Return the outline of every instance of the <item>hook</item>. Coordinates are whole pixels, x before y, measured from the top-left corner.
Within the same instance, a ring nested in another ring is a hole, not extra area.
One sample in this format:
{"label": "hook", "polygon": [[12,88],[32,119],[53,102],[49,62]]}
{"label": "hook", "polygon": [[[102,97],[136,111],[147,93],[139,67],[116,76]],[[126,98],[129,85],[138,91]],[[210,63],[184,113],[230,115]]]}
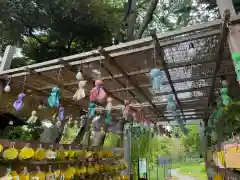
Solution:
{"label": "hook", "polygon": [[39,165],[37,167],[36,166],[37,172],[41,172],[40,166]]}
{"label": "hook", "polygon": [[49,165],[48,170],[49,168],[49,172],[51,172],[51,165]]}
{"label": "hook", "polygon": [[11,142],[11,148],[14,148],[15,144],[15,142]]}

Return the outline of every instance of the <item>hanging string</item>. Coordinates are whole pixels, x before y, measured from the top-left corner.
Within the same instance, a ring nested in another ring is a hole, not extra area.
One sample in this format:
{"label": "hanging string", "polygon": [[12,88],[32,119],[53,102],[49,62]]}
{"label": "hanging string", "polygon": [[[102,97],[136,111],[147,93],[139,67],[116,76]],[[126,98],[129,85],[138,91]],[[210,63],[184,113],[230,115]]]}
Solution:
{"label": "hanging string", "polygon": [[102,72],[102,69],[104,65],[103,62],[102,58],[100,61],[99,74],[99,79],[103,78],[102,77],[102,73],[101,75]]}
{"label": "hanging string", "polygon": [[12,77],[13,76],[9,76],[9,77],[8,81],[6,85],[9,85],[11,81]]}
{"label": "hanging string", "polygon": [[157,58],[156,53],[156,47],[154,45],[153,52],[153,66],[156,67],[157,65],[156,56]]}
{"label": "hanging string", "polygon": [[57,74],[57,80],[61,79],[60,78],[61,73],[62,69],[62,65],[61,64]]}
{"label": "hanging string", "polygon": [[229,29],[229,34],[232,34],[232,31],[230,25],[231,27],[231,22],[228,22],[227,25],[228,31]]}
{"label": "hanging string", "polygon": [[26,74],[25,74],[22,88],[22,92],[24,92],[26,82],[27,78],[27,71]]}

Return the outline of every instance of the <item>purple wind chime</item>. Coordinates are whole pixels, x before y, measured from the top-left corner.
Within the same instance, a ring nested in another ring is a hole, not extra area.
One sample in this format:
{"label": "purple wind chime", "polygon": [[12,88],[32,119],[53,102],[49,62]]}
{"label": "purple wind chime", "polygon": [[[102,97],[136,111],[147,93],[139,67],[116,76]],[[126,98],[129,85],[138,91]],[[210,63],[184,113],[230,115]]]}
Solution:
{"label": "purple wind chime", "polygon": [[22,87],[22,91],[18,96],[17,100],[13,103],[13,106],[16,111],[19,111],[23,109],[24,105],[24,99],[26,95],[24,93],[25,84],[27,79],[27,72],[24,77],[23,86]]}

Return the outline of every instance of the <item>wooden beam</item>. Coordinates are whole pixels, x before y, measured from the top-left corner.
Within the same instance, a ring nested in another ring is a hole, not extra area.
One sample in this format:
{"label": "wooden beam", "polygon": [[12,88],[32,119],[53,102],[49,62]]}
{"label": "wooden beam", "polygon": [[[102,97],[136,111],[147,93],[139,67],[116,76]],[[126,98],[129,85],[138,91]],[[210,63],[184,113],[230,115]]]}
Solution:
{"label": "wooden beam", "polygon": [[[215,27],[219,26],[222,22],[222,21],[223,20],[219,19],[210,22],[199,24],[193,26],[180,28],[175,31],[170,31],[165,33],[157,34],[158,38],[160,41],[172,36],[177,36],[183,34],[189,34],[190,32],[197,31],[208,28]],[[69,64],[72,65],[77,65],[85,63],[89,63],[97,61],[99,61],[104,58],[100,57],[102,56],[98,56],[98,52],[96,50],[92,50],[92,51],[82,53],[69,56],[61,58],[65,61],[69,62],[73,62]],[[141,39],[137,40],[112,46],[105,48],[106,51],[110,51],[111,52],[116,51],[120,51],[120,49],[123,53],[123,49],[128,49],[134,46],[143,46],[148,43],[152,41],[151,37]],[[31,65],[28,66],[32,69],[46,68],[45,67],[55,66],[59,64],[59,59],[56,59],[48,61]],[[19,68],[12,69],[1,72],[0,71],[0,75],[7,74],[13,74],[23,72],[25,67],[21,67]],[[240,18],[239,14],[238,16],[233,16],[232,19],[233,20],[232,24],[239,22]],[[171,45],[166,41],[165,40],[166,45]],[[110,55],[114,57],[114,53]],[[91,58],[90,57],[94,56],[98,57]],[[134,50],[127,50],[129,52]],[[186,42],[189,39],[185,39]],[[56,70],[59,67],[55,67]],[[179,43],[178,41],[174,43]],[[81,60],[79,62],[79,59],[83,59]],[[163,43],[161,42],[163,46],[164,42]],[[86,60],[86,58],[90,59]],[[193,36],[190,37],[193,38]]]}
{"label": "wooden beam", "polygon": [[108,53],[109,52],[105,51],[102,47],[98,47],[100,48],[98,49],[101,55],[105,57],[105,59],[109,61],[111,65],[112,65],[127,79],[141,95],[149,102],[154,109],[154,110],[160,117],[163,116],[161,111],[159,111],[159,110],[152,101],[148,95],[146,95],[144,91],[139,87],[137,83],[133,80],[131,78],[122,68]]}
{"label": "wooden beam", "polygon": [[[215,82],[217,74],[219,70],[222,59],[223,58],[224,48],[225,45],[228,32],[227,24],[228,24],[230,17],[230,12],[229,10],[225,10],[224,17],[224,21],[221,28],[221,33],[218,45],[216,58],[215,59],[216,64],[215,69],[212,80],[212,83],[209,90],[208,104],[207,105],[208,108],[211,107],[214,102],[214,96],[213,91],[215,88]],[[209,113],[210,112],[206,112],[204,118],[204,120],[208,121]]]}
{"label": "wooden beam", "polygon": [[[197,78],[189,78],[179,79],[172,82],[174,83],[178,83],[190,81],[205,80],[212,78],[213,77],[208,77],[204,78],[200,77],[195,77]],[[132,86],[130,86],[126,88],[121,88],[113,90],[110,91],[112,92],[119,92],[127,90],[132,90],[135,88]],[[180,93],[181,93],[193,91],[198,91],[198,89],[193,87],[188,88],[190,89],[179,90],[175,92]],[[141,88],[150,88],[151,86],[151,84],[143,84],[138,86]],[[156,93],[157,96],[164,95],[168,95],[172,93],[170,92],[164,92],[162,93]],[[235,73],[227,73],[226,76],[227,77],[231,76],[235,76]],[[199,90],[203,90],[207,88],[205,87],[210,87],[208,86],[203,86],[199,87]],[[220,78],[221,75],[218,75],[217,78]],[[163,82],[163,84],[168,84],[167,82]],[[185,80],[187,81],[184,81]]]}
{"label": "wooden beam", "polygon": [[[104,63],[102,63],[102,65],[105,70],[111,77],[112,78],[118,82],[123,88],[124,88],[128,87],[118,79],[113,77],[115,76],[114,75],[108,67],[104,66]],[[130,90],[127,90],[133,98],[135,98],[135,94]],[[139,102],[140,102],[138,99],[136,100]],[[104,81],[104,78],[103,79]]]}
{"label": "wooden beam", "polygon": [[[189,40],[189,36],[180,38],[180,37],[176,40],[174,40],[166,41],[166,38],[177,35],[180,35],[185,33],[189,33],[193,31],[201,30],[208,27],[214,27],[219,25],[223,21],[221,20],[216,20],[214,21],[205,23],[194,26],[179,29],[176,31],[171,31],[164,33],[159,34],[157,35],[160,40],[164,40],[161,44],[161,45],[166,46],[179,43],[188,41]],[[146,45],[149,47],[133,48],[133,46],[144,46],[152,41],[152,37],[148,37],[142,39],[133,41],[126,43],[121,44],[112,46],[105,48],[106,51],[109,51],[114,53],[109,54],[113,57],[130,54],[135,52],[139,52],[145,50],[151,49],[154,47],[151,45]],[[97,61],[99,61],[103,59],[96,50],[78,54],[65,57],[61,58],[67,62],[74,66],[86,63],[91,63]],[[48,61],[31,65],[28,66],[32,69],[34,69],[45,68],[51,66],[55,66],[59,64],[59,59],[56,59]],[[219,34],[219,30],[216,30],[208,32],[201,34],[199,34],[191,36],[191,39],[200,39],[198,38],[214,35]],[[21,68],[17,68],[5,71],[0,73],[0,75],[5,74],[10,74],[19,73],[24,71],[24,67],[19,67]],[[119,52],[113,52],[114,51],[121,51]],[[56,70],[59,67],[55,67]]]}
{"label": "wooden beam", "polygon": [[[173,121],[173,119],[169,119],[157,118],[152,118],[152,121],[157,122],[169,122]],[[185,121],[186,119],[186,121],[193,120],[201,120],[204,118],[201,116],[197,116],[199,117],[186,117]]]}
{"label": "wooden beam", "polygon": [[235,16],[237,15],[233,5],[233,1],[231,0],[216,0],[219,10],[221,17],[224,19],[225,14],[225,10],[229,10],[229,11],[231,15],[231,16]]}
{"label": "wooden beam", "polygon": [[[72,89],[66,86],[64,88],[64,84],[61,82],[50,77],[46,76],[42,73],[41,72],[37,72],[28,68],[26,68],[27,72],[31,75],[32,74],[47,82],[52,83],[54,85],[56,85],[60,87],[61,88],[63,88],[72,93],[75,93]],[[68,99],[67,101],[66,99],[64,100],[71,104],[79,108],[80,108],[80,105],[72,100]],[[43,90],[39,90],[36,88],[31,88],[32,90],[37,91],[41,91]]]}
{"label": "wooden beam", "polygon": [[155,45],[156,52],[160,60],[161,68],[163,68],[164,71],[168,80],[170,86],[175,97],[175,99],[183,117],[184,120],[185,118],[185,117],[182,106],[181,107],[181,103],[179,99],[171,78],[171,76],[168,70],[167,64],[164,59],[164,52],[160,45],[158,38],[156,34],[156,31],[152,31],[151,34],[152,37]]}
{"label": "wooden beam", "polygon": [[[203,75],[200,74],[199,76],[195,77],[184,78],[173,80],[173,83],[179,83],[189,81],[206,80],[212,78],[211,76],[207,76]],[[134,71],[127,73],[129,76],[135,76],[137,75],[149,73],[151,69],[149,68],[145,68],[147,69],[143,69],[136,71]],[[115,74],[117,75],[109,76],[102,77],[102,80],[109,80],[121,78],[124,76],[121,74]],[[64,86],[71,86],[76,85],[79,83],[76,81],[71,81],[73,82],[64,83]],[[228,60],[225,64],[221,65],[223,67],[230,66],[233,64],[229,61]],[[224,75],[226,76],[235,76],[235,72],[234,71],[231,73],[229,72]],[[207,63],[212,62],[214,61],[197,61],[200,62],[196,64],[202,64],[200,65]],[[128,87],[124,86],[124,87],[120,89],[125,89],[129,91],[135,88],[133,87]],[[46,90],[44,89],[50,89],[51,87],[49,86],[47,86],[40,89]],[[168,84],[168,81],[164,81],[163,84]],[[172,66],[168,66],[168,67],[170,70]],[[218,75],[219,78],[222,75]],[[151,87],[150,83],[149,86],[150,87]],[[145,85],[142,87],[146,87]],[[184,63],[181,64],[185,65]],[[122,87],[124,85],[123,83]],[[132,88],[131,89],[127,89],[130,88]],[[141,85],[140,86],[141,88]]]}

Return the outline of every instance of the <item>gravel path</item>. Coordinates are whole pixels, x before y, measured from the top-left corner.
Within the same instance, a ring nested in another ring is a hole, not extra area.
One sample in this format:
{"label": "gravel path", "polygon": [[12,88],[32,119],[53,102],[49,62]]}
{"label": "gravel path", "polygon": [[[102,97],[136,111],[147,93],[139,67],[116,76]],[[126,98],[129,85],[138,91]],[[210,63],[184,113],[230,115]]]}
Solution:
{"label": "gravel path", "polygon": [[179,178],[179,180],[198,180],[198,179],[188,176],[183,175],[178,173],[178,170],[180,169],[172,169],[171,171],[171,175]]}

